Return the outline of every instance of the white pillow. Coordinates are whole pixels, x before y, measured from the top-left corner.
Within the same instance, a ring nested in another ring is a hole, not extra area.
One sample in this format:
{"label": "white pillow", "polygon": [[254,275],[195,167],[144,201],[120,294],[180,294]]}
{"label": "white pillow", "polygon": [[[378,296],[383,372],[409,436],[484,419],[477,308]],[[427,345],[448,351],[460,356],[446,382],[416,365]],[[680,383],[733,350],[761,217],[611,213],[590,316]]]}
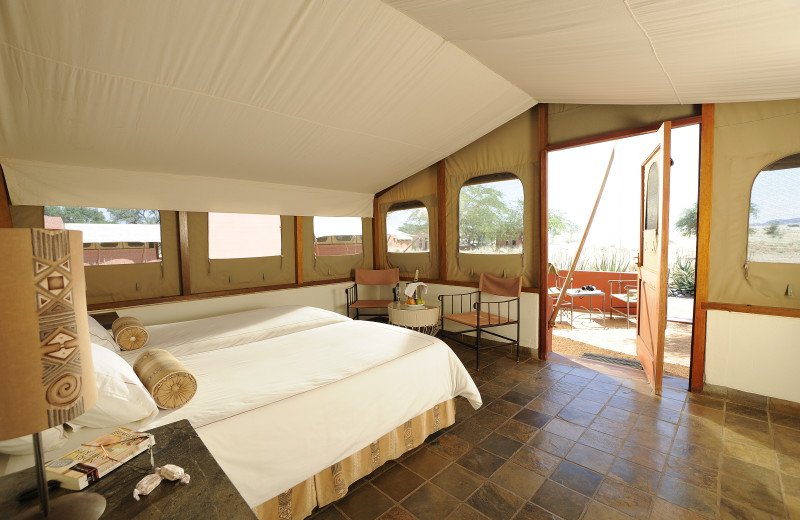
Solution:
{"label": "white pillow", "polygon": [[92,343],[103,347],[114,352],[119,352],[120,349],[118,345],[115,341],[111,333],[106,329],[95,319],[89,315],[88,318],[89,331]]}
{"label": "white pillow", "polygon": [[[31,435],[28,435],[0,442],[0,453],[11,455],[24,455],[33,453],[33,440]],[[63,426],[61,425],[41,431],[43,451],[46,452],[57,449],[64,445],[67,439],[64,433]]]}
{"label": "white pillow", "polygon": [[98,390],[98,400],[96,405],[83,414],[68,422],[69,426],[101,428],[123,425],[141,420],[143,425],[148,423],[159,413],[155,403],[136,375],[132,367],[117,354],[96,344],[92,344],[92,358]]}

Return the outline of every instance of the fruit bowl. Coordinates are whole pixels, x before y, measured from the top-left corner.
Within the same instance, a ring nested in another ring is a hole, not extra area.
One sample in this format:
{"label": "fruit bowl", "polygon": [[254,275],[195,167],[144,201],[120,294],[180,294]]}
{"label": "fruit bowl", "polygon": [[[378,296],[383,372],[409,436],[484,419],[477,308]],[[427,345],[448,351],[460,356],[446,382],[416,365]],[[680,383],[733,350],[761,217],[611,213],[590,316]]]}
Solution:
{"label": "fruit bowl", "polygon": [[424,304],[406,304],[408,303],[404,304],[407,309],[414,310],[418,310],[423,309],[427,306]]}

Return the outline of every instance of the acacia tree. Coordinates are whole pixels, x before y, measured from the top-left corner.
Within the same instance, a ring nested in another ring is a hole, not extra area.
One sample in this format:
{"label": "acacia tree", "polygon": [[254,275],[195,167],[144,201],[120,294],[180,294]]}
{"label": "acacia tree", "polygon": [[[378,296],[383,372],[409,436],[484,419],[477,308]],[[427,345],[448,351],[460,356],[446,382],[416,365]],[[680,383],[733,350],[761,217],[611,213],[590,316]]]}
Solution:
{"label": "acacia tree", "polygon": [[473,249],[492,246],[498,241],[515,239],[522,235],[523,202],[519,200],[509,206],[504,199],[501,191],[485,184],[477,184],[462,188],[459,201],[459,223],[460,247],[467,249]]}
{"label": "acacia tree", "polygon": [[410,212],[404,223],[397,229],[403,232],[415,236],[420,234],[429,232],[429,222],[427,210],[420,208],[416,208]]}
{"label": "acacia tree", "polygon": [[57,217],[61,217],[64,223],[103,223],[107,222],[106,218],[102,211],[96,208],[82,207],[48,206],[44,206],[44,216]]}
{"label": "acacia tree", "polygon": [[561,211],[551,210],[553,211],[548,211],[548,231],[550,236],[553,237],[558,236],[562,234],[571,235],[578,231],[578,226]]}
{"label": "acacia tree", "polygon": [[128,209],[113,209],[109,208],[107,210],[111,217],[111,221],[115,223],[126,224],[160,224],[160,213],[156,210]]}

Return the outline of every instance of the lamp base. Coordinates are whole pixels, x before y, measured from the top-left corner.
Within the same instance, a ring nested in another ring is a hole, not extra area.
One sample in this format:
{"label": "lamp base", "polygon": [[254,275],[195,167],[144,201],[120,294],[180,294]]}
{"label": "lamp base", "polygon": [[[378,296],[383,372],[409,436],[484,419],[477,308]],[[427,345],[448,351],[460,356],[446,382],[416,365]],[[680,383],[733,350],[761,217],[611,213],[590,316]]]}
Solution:
{"label": "lamp base", "polygon": [[17,516],[15,520],[32,520],[36,519],[71,520],[96,520],[104,513],[106,506],[106,500],[101,494],[90,492],[77,492],[58,497],[54,499],[49,499],[50,511],[49,516],[43,516],[39,506],[35,506]]}

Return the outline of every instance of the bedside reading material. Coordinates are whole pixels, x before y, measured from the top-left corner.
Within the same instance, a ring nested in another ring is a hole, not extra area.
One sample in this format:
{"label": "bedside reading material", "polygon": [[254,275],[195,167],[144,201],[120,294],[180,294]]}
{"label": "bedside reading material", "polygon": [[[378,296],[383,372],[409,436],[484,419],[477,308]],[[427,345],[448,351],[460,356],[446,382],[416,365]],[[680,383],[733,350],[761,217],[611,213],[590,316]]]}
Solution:
{"label": "bedside reading material", "polygon": [[74,490],[80,490],[85,488],[91,483],[99,479],[151,446],[151,437],[146,433],[136,432],[126,428],[119,427],[89,443],[83,445],[61,457],[48,462],[45,467],[48,479],[59,480],[64,488]]}

